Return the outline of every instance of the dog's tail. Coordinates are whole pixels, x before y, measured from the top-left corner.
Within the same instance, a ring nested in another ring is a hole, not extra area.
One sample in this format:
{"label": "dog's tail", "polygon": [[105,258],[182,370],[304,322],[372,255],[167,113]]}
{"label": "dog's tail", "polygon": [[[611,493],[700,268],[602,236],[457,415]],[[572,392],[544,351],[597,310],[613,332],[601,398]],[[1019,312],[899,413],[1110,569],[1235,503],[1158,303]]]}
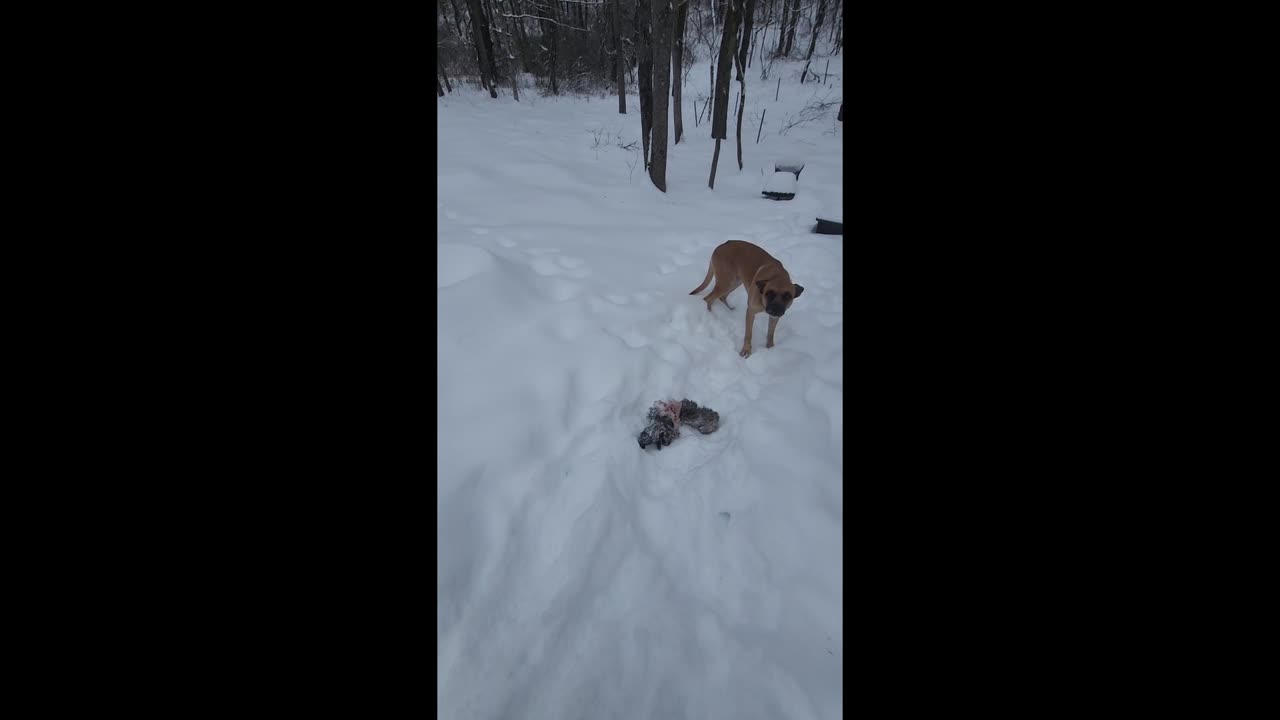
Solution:
{"label": "dog's tail", "polygon": [[705,289],[712,279],[714,272],[714,265],[709,262],[708,270],[705,278],[699,286],[689,293],[689,295],[695,295]]}

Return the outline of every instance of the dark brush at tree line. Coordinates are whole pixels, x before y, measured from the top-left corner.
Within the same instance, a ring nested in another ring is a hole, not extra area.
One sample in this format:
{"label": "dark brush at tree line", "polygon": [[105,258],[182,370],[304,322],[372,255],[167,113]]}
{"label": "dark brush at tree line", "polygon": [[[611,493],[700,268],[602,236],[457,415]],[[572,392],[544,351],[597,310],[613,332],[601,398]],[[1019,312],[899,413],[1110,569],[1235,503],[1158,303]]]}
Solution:
{"label": "dark brush at tree line", "polygon": [[810,67],[819,37],[826,32],[834,54],[842,50],[843,0],[437,0],[437,95],[444,96],[459,80],[480,86],[494,99],[505,88],[519,101],[521,75],[531,75],[540,94],[617,95],[619,113],[627,114],[626,95],[628,85],[638,93],[644,164],[655,187],[665,192],[669,117],[674,130],[672,145],[678,145],[684,134],[682,94],[689,66],[700,59],[714,59],[709,71],[708,94],[693,98],[696,126],[705,111],[716,141],[708,183],[713,189],[722,139],[727,139],[731,80],[737,80],[736,116],[737,162],[742,170],[741,135],[746,98],[744,74],[757,58],[762,78],[767,79],[774,59],[792,57],[797,36],[809,38],[800,81],[826,79]]}

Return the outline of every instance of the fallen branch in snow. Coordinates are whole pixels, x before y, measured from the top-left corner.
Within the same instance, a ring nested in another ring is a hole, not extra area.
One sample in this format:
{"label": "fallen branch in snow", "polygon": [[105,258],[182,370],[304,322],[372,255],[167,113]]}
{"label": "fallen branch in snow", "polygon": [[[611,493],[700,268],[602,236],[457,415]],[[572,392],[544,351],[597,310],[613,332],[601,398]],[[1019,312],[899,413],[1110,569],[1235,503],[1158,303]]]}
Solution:
{"label": "fallen branch in snow", "polygon": [[631,183],[633,178],[634,170],[638,162],[637,158],[638,152],[633,152],[628,156],[632,159],[627,162],[630,169],[629,178],[629,184]]}
{"label": "fallen branch in snow", "polygon": [[638,149],[637,141],[633,141],[629,143],[624,143],[621,131],[614,133],[612,138],[608,137],[609,131],[604,128],[587,129],[587,132],[593,136],[592,149],[597,149],[603,147],[612,142],[619,148],[624,150],[631,151]]}
{"label": "fallen branch in snow", "polygon": [[820,119],[826,115],[842,101],[838,100],[831,100],[831,93],[819,100],[815,94],[797,115],[788,114],[784,117],[778,134],[786,135],[789,130]]}

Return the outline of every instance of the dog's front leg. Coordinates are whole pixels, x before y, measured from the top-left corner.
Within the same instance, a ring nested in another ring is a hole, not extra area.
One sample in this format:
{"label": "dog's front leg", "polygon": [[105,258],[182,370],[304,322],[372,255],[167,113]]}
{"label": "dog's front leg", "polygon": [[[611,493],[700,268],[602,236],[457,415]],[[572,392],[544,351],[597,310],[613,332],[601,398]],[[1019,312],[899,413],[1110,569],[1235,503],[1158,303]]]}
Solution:
{"label": "dog's front leg", "polygon": [[770,315],[768,323],[767,342],[766,347],[771,349],[774,345],[774,339],[775,329],[780,319],[779,317],[771,316]]}
{"label": "dog's front leg", "polygon": [[748,307],[746,314],[746,320],[744,342],[740,354],[744,359],[750,356],[752,349],[752,334],[754,318],[758,312]]}

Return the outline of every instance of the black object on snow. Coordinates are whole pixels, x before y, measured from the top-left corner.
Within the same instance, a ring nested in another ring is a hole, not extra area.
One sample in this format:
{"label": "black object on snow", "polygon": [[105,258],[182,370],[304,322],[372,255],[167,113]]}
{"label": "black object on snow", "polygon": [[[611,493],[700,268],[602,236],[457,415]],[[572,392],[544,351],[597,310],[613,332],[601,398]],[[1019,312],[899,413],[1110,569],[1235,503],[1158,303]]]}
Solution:
{"label": "black object on snow", "polygon": [[838,121],[843,122],[843,103],[841,103],[838,115]]}
{"label": "black object on snow", "polygon": [[767,181],[762,194],[775,200],[789,200],[795,197],[798,176],[793,176],[792,171],[777,171]]}
{"label": "black object on snow", "polygon": [[843,223],[820,218],[816,218],[817,222],[814,232],[818,234],[843,235]]}
{"label": "black object on snow", "polygon": [[718,429],[719,414],[709,408],[699,407],[695,402],[685,399],[679,402],[672,400],[655,402],[649,411],[648,418],[649,424],[640,434],[638,439],[639,445],[643,449],[650,445],[656,445],[659,450],[665,445],[670,445],[673,440],[679,437],[681,424],[698,430],[703,434],[708,434]]}
{"label": "black object on snow", "polygon": [[682,400],[681,406],[680,423],[698,430],[703,434],[709,434],[718,429],[719,414],[709,408],[699,406],[691,400]]}

